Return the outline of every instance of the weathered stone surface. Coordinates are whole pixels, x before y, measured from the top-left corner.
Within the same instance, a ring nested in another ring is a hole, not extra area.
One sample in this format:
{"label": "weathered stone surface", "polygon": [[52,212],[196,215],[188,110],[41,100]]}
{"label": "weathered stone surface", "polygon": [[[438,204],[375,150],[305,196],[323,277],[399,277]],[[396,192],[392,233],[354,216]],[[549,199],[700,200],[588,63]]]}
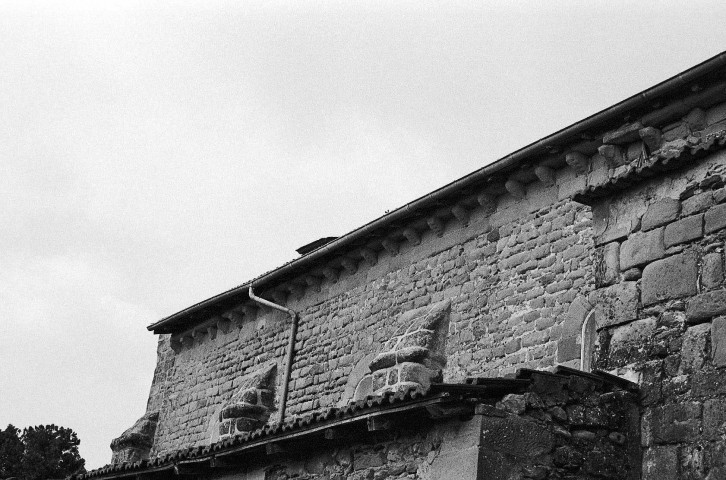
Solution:
{"label": "weathered stone surface", "polygon": [[699,370],[705,365],[707,353],[706,347],[711,328],[710,324],[704,323],[688,328],[683,338],[683,343],[681,349],[681,360],[679,370],[679,374],[689,374]]}
{"label": "weathered stone surface", "polygon": [[699,436],[701,409],[701,404],[697,402],[684,402],[669,404],[655,408],[651,419],[652,425],[651,425],[653,440],[656,444],[666,444],[693,441]]}
{"label": "weathered stone surface", "polygon": [[705,210],[713,204],[713,195],[711,191],[707,191],[695,195],[687,199],[682,202],[682,214],[686,216],[701,212]]}
{"label": "weathered stone surface", "polygon": [[637,233],[630,236],[620,247],[620,268],[624,270],[637,266],[645,264],[663,257],[665,253],[664,250],[663,236],[664,228],[661,227],[644,233]]}
{"label": "weathered stone surface", "polygon": [[509,415],[505,417],[484,417],[481,444],[484,453],[483,457],[487,457],[487,452],[501,452],[513,457],[522,458],[533,458],[548,452],[553,448],[554,436],[546,427],[513,415]]}
{"label": "weathered stone surface", "polygon": [[644,344],[651,338],[656,329],[656,322],[655,318],[645,318],[647,319],[637,320],[627,324],[616,327],[612,330],[611,349],[615,350],[629,344]]}
{"label": "weathered stone surface", "polygon": [[[367,369],[389,340],[404,333],[414,319],[409,312],[420,306],[450,300],[450,323],[441,326],[441,336],[422,331],[402,339],[411,349],[430,339],[447,355],[434,359],[446,368],[434,371],[448,382],[459,382],[471,375],[503,376],[522,368],[546,368],[554,365],[566,348],[558,348],[567,310],[576,297],[588,294],[593,285],[591,212],[588,207],[550,197],[551,204],[530,213],[507,195],[496,200],[496,213],[502,222],[493,231],[478,208],[471,212],[469,228],[448,222],[441,238],[428,231],[421,234],[421,245],[410,249],[405,242],[395,258],[380,250],[376,266],[361,262],[355,275],[340,270],[331,278],[320,271],[321,289],[306,288],[304,297],[289,296],[290,307],[301,314],[287,408],[288,416],[302,415],[335,405],[346,405],[356,396],[374,392],[374,379]],[[175,354],[169,347],[173,368],[164,365],[153,384],[164,404],[164,425],[159,431],[152,455],[162,454],[181,448],[204,445],[219,438],[219,412],[238,389],[240,379],[260,363],[274,359],[282,365],[289,332],[288,317],[260,308],[251,315],[244,314],[237,328],[220,329],[213,341],[208,340]],[[391,371],[374,378],[386,387]],[[572,340],[574,358],[580,355],[576,336]],[[539,190],[529,185],[527,195]],[[513,257],[519,261],[509,263],[504,260]]]}
{"label": "weathered stone surface", "polygon": [[637,310],[640,296],[638,291],[636,282],[623,282],[612,286],[597,290],[591,295],[590,303],[594,304],[598,323],[598,329],[608,326],[615,325],[630,321],[637,318]]}
{"label": "weathered stone surface", "polygon": [[628,281],[637,280],[641,278],[642,274],[641,270],[637,268],[633,268],[629,269],[623,273],[623,279]]}
{"label": "weathered stone surface", "polygon": [[412,347],[407,347],[397,350],[385,352],[378,355],[370,364],[370,370],[373,371],[393,366],[398,363],[407,362],[412,362],[423,363],[430,353],[428,348],[416,346]]}
{"label": "weathered stone surface", "polygon": [[699,108],[693,108],[687,115],[683,117],[683,121],[687,124],[691,131],[698,131],[702,129],[706,126],[707,121],[707,117],[706,113],[703,109]]}
{"label": "weathered stone surface", "polygon": [[716,206],[709,209],[705,214],[705,229],[706,233],[711,233],[721,229],[726,228],[726,204],[721,204]]}
{"label": "weathered stone surface", "polygon": [[642,278],[642,301],[644,305],[648,305],[665,300],[697,294],[697,279],[698,275],[697,260],[694,254],[690,252],[686,252],[653,262],[645,267]]}
{"label": "weathered stone surface", "polygon": [[564,323],[562,327],[562,338],[576,337],[580,334],[582,325],[587,315],[594,306],[583,296],[579,296],[569,306]]}
{"label": "weathered stone surface", "polygon": [[641,228],[643,231],[647,231],[674,221],[678,217],[680,210],[680,202],[678,199],[668,198],[664,198],[653,203],[649,206],[642,218],[641,223]]}
{"label": "weathered stone surface", "polygon": [[631,232],[631,223],[632,217],[623,212],[612,208],[611,202],[605,201],[593,205],[592,211],[593,225],[593,234],[595,238],[595,244],[599,246],[617,240],[624,238]]}
{"label": "weathered stone surface", "polygon": [[703,236],[703,214],[690,216],[670,224],[665,227],[664,236],[664,244],[666,248],[693,240]]}
{"label": "weathered stone surface", "polygon": [[596,278],[596,285],[601,286],[606,286],[614,284],[618,281],[620,272],[619,258],[620,246],[616,241],[603,246],[600,253],[601,254],[601,258],[595,272]]}
{"label": "weathered stone surface", "polygon": [[678,480],[678,448],[675,446],[657,446],[646,449],[643,460],[643,480]]}
{"label": "weathered stone surface", "polygon": [[518,415],[524,413],[526,409],[526,401],[523,395],[512,394],[504,395],[504,398],[496,404],[496,408]]}
{"label": "weathered stone surface", "polygon": [[703,256],[703,264],[701,270],[701,284],[703,288],[708,289],[718,288],[722,284],[724,279],[723,270],[723,260],[720,253],[711,253]]}
{"label": "weathered stone surface", "polygon": [[120,436],[112,440],[111,444],[112,456],[112,463],[135,462],[149,458],[149,454],[152,446],[159,416],[159,412],[150,412],[141,417],[132,427],[127,430]]}
{"label": "weathered stone surface", "polygon": [[581,347],[576,336],[564,338],[557,343],[557,361],[561,363],[580,358],[581,352]]}
{"label": "weathered stone surface", "polygon": [[710,440],[719,440],[726,432],[726,399],[713,399],[705,401],[703,408],[703,429],[704,437]]}
{"label": "weathered stone surface", "polygon": [[700,294],[689,300],[687,305],[686,314],[688,321],[695,322],[726,314],[726,290],[718,290]]}
{"label": "weathered stone surface", "polygon": [[714,366],[718,367],[722,367],[726,366],[726,317],[716,317],[711,324],[711,359]]}
{"label": "weathered stone surface", "polygon": [[258,428],[266,423],[269,418],[274,407],[274,392],[277,367],[276,362],[268,362],[244,376],[240,379],[238,391],[228,400],[219,413],[220,426],[219,430],[221,438],[235,435]]}
{"label": "weathered stone surface", "polygon": [[640,139],[639,130],[643,128],[643,125],[638,122],[634,122],[623,126],[617,130],[611,131],[606,133],[603,138],[603,143],[608,144],[626,144]]}

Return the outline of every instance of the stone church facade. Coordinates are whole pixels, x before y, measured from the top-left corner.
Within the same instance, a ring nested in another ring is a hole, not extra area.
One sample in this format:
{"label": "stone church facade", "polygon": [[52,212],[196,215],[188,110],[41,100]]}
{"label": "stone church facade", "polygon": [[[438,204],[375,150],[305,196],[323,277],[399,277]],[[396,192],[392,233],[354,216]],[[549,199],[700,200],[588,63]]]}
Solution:
{"label": "stone church facade", "polygon": [[341,237],[323,239],[301,249],[301,256],[284,266],[148,326],[159,337],[158,360],[145,415],[112,443],[112,463],[79,478],[332,479],[721,479],[726,478],[726,314],[724,247],[726,239],[726,53],[524,148]]}

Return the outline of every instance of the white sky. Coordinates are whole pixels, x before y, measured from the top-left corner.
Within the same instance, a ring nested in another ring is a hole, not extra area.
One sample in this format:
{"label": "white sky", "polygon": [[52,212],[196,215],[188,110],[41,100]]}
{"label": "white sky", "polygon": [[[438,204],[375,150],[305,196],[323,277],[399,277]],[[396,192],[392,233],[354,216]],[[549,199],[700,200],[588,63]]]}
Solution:
{"label": "white sky", "polygon": [[110,462],[109,442],[143,414],[155,363],[156,338],[144,328],[156,320],[249,279],[296,256],[294,249],[315,239],[346,232],[533,141],[646,88],[720,52],[726,44],[726,7],[721,0],[710,2],[523,2],[381,3],[168,1],[53,3],[0,1],[0,364],[0,427],[56,423],[77,430],[89,469]]}

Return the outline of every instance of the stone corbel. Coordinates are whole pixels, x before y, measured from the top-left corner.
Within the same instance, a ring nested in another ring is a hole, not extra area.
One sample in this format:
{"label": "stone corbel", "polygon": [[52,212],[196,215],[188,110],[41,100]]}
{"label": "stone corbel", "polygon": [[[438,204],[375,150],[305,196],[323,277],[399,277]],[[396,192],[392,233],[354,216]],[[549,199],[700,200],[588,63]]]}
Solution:
{"label": "stone corbel", "polygon": [[225,334],[226,334],[230,331],[232,323],[233,322],[240,324],[242,320],[242,316],[234,312],[227,312],[221,316],[217,318],[217,322],[216,325],[218,330]]}
{"label": "stone corbel", "polygon": [[348,257],[342,257],[340,260],[341,266],[351,275],[355,274],[357,271],[357,266],[356,262],[352,259]]}
{"label": "stone corbel", "polygon": [[481,192],[476,198],[478,204],[483,208],[486,213],[493,213],[496,209],[496,197],[488,192]]}
{"label": "stone corbel", "polygon": [[393,256],[397,255],[399,250],[397,242],[392,239],[388,238],[384,239],[383,239],[381,243],[384,248],[389,254]]}
{"label": "stone corbel", "polygon": [[640,138],[642,139],[644,143],[647,148],[649,153],[653,152],[659,149],[661,144],[662,138],[661,132],[659,129],[652,127],[645,127],[639,131]]}
{"label": "stone corbel", "polygon": [[319,277],[311,275],[307,275],[303,278],[307,286],[315,292],[320,292],[321,290],[321,280]]}
{"label": "stone corbel", "polygon": [[170,338],[170,346],[172,350],[176,353],[178,353],[182,350],[183,346],[182,338],[178,336],[174,335]]}
{"label": "stone corbel", "polygon": [[555,173],[553,169],[541,165],[534,168],[534,172],[537,177],[545,186],[550,187],[554,186],[556,181]]}
{"label": "stone corbel", "polygon": [[461,204],[457,204],[451,208],[452,214],[461,222],[463,226],[468,226],[470,217],[469,211]]}
{"label": "stone corbel", "polygon": [[207,326],[206,331],[206,333],[210,339],[211,340],[212,340],[216,339],[217,333],[217,328],[216,323],[211,325]]}
{"label": "stone corbel", "polygon": [[328,281],[332,283],[336,283],[338,280],[338,271],[335,269],[331,267],[325,267],[322,272],[325,277]]}
{"label": "stone corbel", "polygon": [[526,190],[524,186],[521,182],[512,179],[505,181],[505,187],[508,192],[513,196],[518,199],[524,199],[526,196]]}
{"label": "stone corbel", "polygon": [[203,343],[207,335],[206,328],[202,329],[194,329],[191,334],[193,341],[197,344],[199,344]]}
{"label": "stone corbel", "polygon": [[416,230],[412,228],[407,228],[402,231],[402,233],[411,244],[415,246],[419,245],[421,243],[421,239],[420,236]]}
{"label": "stone corbel", "polygon": [[443,236],[444,231],[445,227],[443,222],[440,218],[436,216],[432,216],[427,219],[427,223],[430,229],[439,237]]}
{"label": "stone corbel", "polygon": [[605,144],[598,147],[598,153],[605,158],[609,165],[613,165],[620,164],[620,159],[622,158],[623,154],[622,150],[619,146],[611,144]]}
{"label": "stone corbel", "polygon": [[373,250],[369,248],[362,248],[360,252],[362,258],[367,262],[370,267],[375,266],[377,263],[378,257],[377,253]]}
{"label": "stone corbel", "polygon": [[571,167],[579,174],[584,174],[588,173],[589,165],[589,158],[585,155],[580,152],[573,151],[567,153],[565,157],[566,163]]}

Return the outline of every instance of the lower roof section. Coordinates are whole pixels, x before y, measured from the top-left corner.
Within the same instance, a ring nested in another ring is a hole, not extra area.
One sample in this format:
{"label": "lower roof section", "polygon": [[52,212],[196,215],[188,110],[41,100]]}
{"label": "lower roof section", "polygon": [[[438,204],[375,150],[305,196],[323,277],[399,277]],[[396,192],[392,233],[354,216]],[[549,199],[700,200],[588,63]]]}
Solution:
{"label": "lower roof section", "polygon": [[365,435],[389,428],[389,421],[393,419],[398,423],[408,421],[433,423],[438,420],[455,418],[470,419],[483,404],[492,415],[503,415],[492,405],[511,394],[522,394],[533,389],[542,392],[552,392],[572,381],[588,383],[594,389],[637,392],[637,385],[617,377],[601,372],[590,373],[559,366],[554,373],[521,369],[514,378],[471,378],[460,384],[435,383],[427,390],[409,389],[380,396],[372,396],[340,408],[330,408],[318,413],[271,425],[209,445],[183,449],[150,459],[136,462],[110,465],[82,474],[72,476],[71,480],[134,478],[148,474],[205,474],[223,468],[242,467],[251,459],[288,451],[304,451],[310,446],[345,438],[365,439]]}

